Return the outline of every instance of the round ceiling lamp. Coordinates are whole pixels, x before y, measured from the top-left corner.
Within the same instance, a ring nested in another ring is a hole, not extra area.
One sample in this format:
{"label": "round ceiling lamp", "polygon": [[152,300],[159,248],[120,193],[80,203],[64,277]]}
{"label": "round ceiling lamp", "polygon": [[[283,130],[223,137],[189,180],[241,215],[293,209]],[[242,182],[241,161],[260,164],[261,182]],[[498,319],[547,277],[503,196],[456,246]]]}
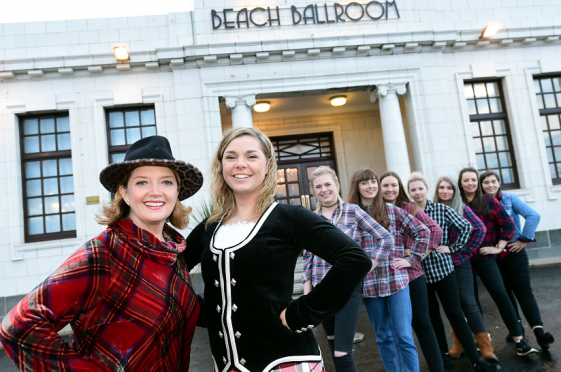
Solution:
{"label": "round ceiling lamp", "polygon": [[346,101],[346,96],[336,96],[331,98],[330,99],[331,105],[334,106],[341,106],[346,104],[347,100]]}
{"label": "round ceiling lamp", "polygon": [[257,102],[254,106],[254,111],[259,113],[266,112],[270,110],[270,102],[266,101],[260,101],[262,102]]}

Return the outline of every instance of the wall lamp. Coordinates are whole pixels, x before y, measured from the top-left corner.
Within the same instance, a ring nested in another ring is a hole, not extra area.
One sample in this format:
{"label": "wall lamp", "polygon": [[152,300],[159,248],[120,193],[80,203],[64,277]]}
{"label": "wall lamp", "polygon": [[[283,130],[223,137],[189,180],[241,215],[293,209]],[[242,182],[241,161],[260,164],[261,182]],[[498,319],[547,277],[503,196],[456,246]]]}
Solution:
{"label": "wall lamp", "polygon": [[121,61],[125,61],[130,59],[130,57],[126,47],[122,46],[118,46],[120,47],[114,47],[114,54],[117,60]]}
{"label": "wall lamp", "polygon": [[253,108],[255,112],[262,113],[262,112],[266,112],[270,110],[270,102],[266,101],[262,101],[256,103]]}
{"label": "wall lamp", "polygon": [[331,105],[334,106],[341,106],[346,104],[346,96],[336,96],[331,98],[330,99]]}
{"label": "wall lamp", "polygon": [[500,27],[496,24],[491,24],[486,26],[482,34],[482,38],[487,39],[489,39],[490,38],[496,34],[499,28]]}

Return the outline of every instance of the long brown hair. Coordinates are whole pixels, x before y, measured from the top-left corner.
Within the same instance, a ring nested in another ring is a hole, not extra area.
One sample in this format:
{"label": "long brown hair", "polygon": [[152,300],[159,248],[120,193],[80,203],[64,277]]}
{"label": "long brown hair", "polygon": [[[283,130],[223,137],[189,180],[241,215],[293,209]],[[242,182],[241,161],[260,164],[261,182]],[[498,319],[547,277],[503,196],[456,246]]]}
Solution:
{"label": "long brown hair", "polygon": [[489,207],[485,198],[482,192],[482,189],[479,183],[479,177],[478,172],[475,168],[471,167],[466,167],[461,170],[458,177],[458,183],[460,194],[464,203],[467,204],[469,203],[465,195],[465,193],[461,183],[463,174],[470,172],[475,173],[477,181],[477,188],[475,192],[475,195],[471,203],[475,209],[479,210],[484,216],[488,216],[490,213]]}
{"label": "long brown hair", "polygon": [[[392,171],[387,171],[380,176],[380,183],[379,187],[381,188],[381,184],[385,178],[392,176],[392,177],[396,178],[398,185],[399,190],[398,195],[395,201],[395,206],[400,207],[406,202],[412,203],[414,206],[414,211],[413,215],[416,215],[418,211],[418,207],[411,201],[407,193],[404,188],[401,180],[398,174]],[[380,190],[380,194],[382,194],[381,189]]]}
{"label": "long brown hair", "polygon": [[242,136],[251,136],[259,141],[263,152],[267,160],[267,172],[258,195],[252,218],[261,216],[268,207],[273,203],[276,192],[277,178],[277,166],[275,158],[275,151],[270,139],[257,128],[240,127],[236,128],[231,128],[225,131],[222,138],[219,143],[212,159],[211,168],[211,184],[210,189],[213,206],[213,212],[206,222],[205,229],[211,224],[223,218],[227,218],[235,214],[236,210],[236,204],[233,191],[226,182],[223,176],[223,171],[222,160],[225,151],[231,142],[235,139]]}
{"label": "long brown hair", "polygon": [[[311,175],[309,181],[312,187],[312,191],[317,198],[315,191],[314,184],[314,180],[318,177],[325,174],[329,174],[332,178],[334,182],[337,187],[337,199],[339,206],[340,210],[336,222],[338,222],[342,215],[343,211],[343,200],[340,195],[340,183],[336,174],[334,170],[326,166],[320,166],[314,170]],[[319,216],[323,207],[321,202],[318,197],[316,212]]]}
{"label": "long brown hair", "polygon": [[[499,183],[501,182],[500,177],[497,172],[496,172],[492,170],[487,170],[489,171],[486,171],[479,176],[479,186],[481,189],[482,193],[486,194],[486,193],[482,186],[483,186],[483,183],[486,178],[494,175]],[[501,187],[499,187],[497,191],[497,195],[500,193],[502,193]]]}
{"label": "long brown hair", "polygon": [[351,178],[347,200],[347,202],[361,206],[362,204],[359,188],[359,183],[364,181],[375,180],[378,184],[378,191],[375,196],[373,202],[372,209],[370,213],[371,217],[387,230],[389,228],[391,223],[388,214],[386,204],[381,195],[381,188],[379,180],[374,171],[368,168],[360,169],[354,172]]}

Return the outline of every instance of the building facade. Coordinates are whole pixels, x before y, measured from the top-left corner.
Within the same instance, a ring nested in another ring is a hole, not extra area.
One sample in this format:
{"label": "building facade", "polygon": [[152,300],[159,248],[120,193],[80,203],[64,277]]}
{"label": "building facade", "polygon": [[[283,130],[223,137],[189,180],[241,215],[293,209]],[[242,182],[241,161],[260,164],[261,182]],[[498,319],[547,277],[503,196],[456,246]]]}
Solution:
{"label": "building facade", "polygon": [[[278,201],[313,207],[315,202],[308,189],[307,176],[318,165],[325,164],[337,169],[345,196],[350,175],[358,168],[369,167],[380,173],[389,168],[406,179],[411,171],[422,170],[432,185],[441,174],[456,177],[460,168],[469,165],[500,172],[504,186],[542,214],[537,241],[528,248],[531,259],[540,262],[561,258],[561,128],[560,124],[561,102],[561,4],[552,0],[505,1],[407,0],[334,3],[313,3],[301,0],[282,1],[196,0],[194,11],[159,16],[0,24],[0,179],[4,186],[4,204],[0,218],[0,316],[56,268],[84,242],[104,229],[94,221],[98,208],[112,196],[98,182],[99,171],[111,162],[121,160],[129,145],[143,136],[158,134],[169,138],[176,157],[193,163],[207,175],[212,153],[224,129],[233,126],[256,126],[273,139],[279,160]],[[200,193],[185,202],[196,208],[208,199],[208,183]],[[118,62],[112,48],[124,45],[131,59]],[[487,25],[498,25],[498,32],[489,39],[481,37]],[[259,102],[268,102],[271,110],[259,113],[252,109]],[[344,95],[346,105],[331,106],[330,99]]]}

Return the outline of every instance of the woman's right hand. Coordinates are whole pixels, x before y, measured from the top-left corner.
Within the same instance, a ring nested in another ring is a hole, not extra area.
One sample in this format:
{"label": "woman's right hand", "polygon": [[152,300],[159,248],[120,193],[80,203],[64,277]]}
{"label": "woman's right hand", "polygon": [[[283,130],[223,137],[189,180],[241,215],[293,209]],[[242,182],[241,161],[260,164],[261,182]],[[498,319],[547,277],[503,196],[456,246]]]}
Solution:
{"label": "woman's right hand", "polygon": [[306,295],[311,292],[312,289],[311,280],[309,280],[304,283],[304,287],[303,294]]}

